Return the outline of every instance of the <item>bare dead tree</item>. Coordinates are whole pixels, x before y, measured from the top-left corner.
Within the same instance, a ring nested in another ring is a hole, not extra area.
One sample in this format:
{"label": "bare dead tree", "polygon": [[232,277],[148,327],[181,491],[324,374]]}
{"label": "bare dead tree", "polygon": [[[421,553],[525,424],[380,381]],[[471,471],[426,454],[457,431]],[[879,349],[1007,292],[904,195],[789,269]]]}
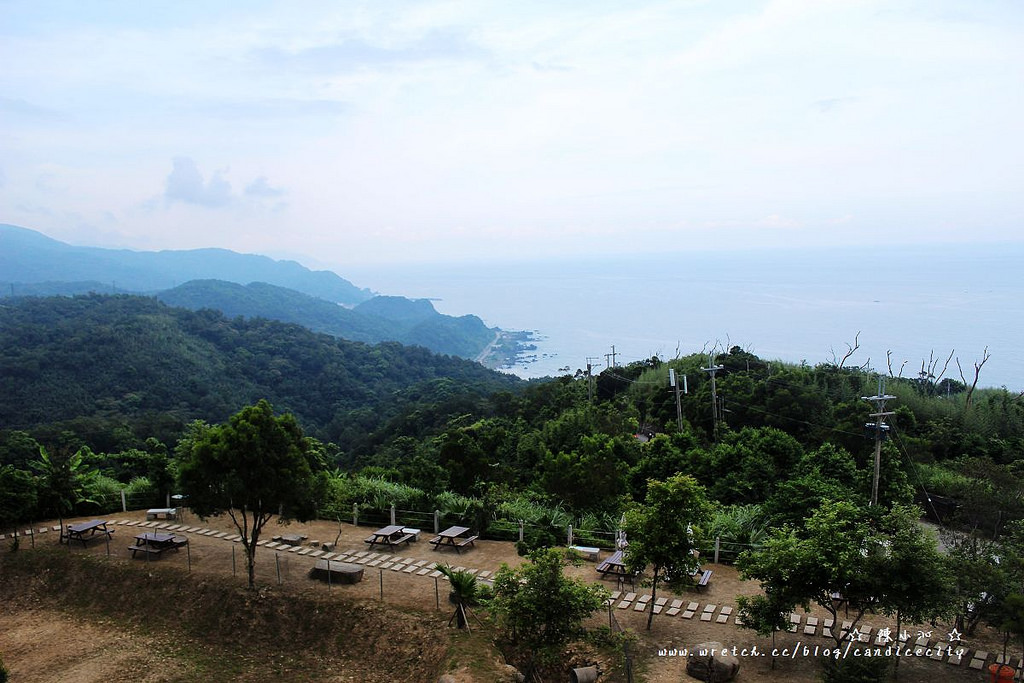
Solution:
{"label": "bare dead tree", "polygon": [[887,359],[887,364],[890,377],[902,377],[902,373],[908,361],[907,360],[903,360],[898,374],[894,374],[892,366],[892,351],[888,349],[886,353]]}
{"label": "bare dead tree", "polygon": [[[972,403],[973,394],[977,386],[980,376],[981,369],[991,356],[987,347],[985,347],[981,361],[974,363],[974,378],[967,391],[965,402],[965,410],[969,409]],[[958,357],[957,356],[956,361],[962,381],[966,387],[967,381]]]}
{"label": "bare dead tree", "polygon": [[830,348],[832,355],[832,365],[838,369],[842,369],[845,363],[859,348],[859,337],[860,331],[858,331],[855,336],[854,344],[844,343],[847,347],[848,351],[841,359],[837,359],[835,350]]}

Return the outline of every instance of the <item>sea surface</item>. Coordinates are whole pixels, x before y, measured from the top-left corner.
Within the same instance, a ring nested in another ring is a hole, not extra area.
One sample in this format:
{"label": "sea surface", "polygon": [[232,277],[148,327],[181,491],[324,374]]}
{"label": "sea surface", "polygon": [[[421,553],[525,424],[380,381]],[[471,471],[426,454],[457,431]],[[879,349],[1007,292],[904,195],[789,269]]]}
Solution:
{"label": "sea surface", "polygon": [[613,361],[620,365],[654,356],[666,359],[695,352],[739,346],[765,359],[812,364],[837,361],[859,343],[845,365],[865,366],[887,375],[917,376],[923,363],[938,375],[952,352],[944,377],[961,380],[957,359],[969,384],[987,349],[990,357],[981,370],[979,386],[1004,386],[1014,392],[1024,391],[1024,277],[1024,245],[945,246],[816,250],[720,251],[526,262],[494,261],[468,264],[402,265],[336,269],[345,278],[379,293],[432,299],[437,311],[450,315],[478,314],[488,326],[534,332],[537,348],[507,370],[525,378],[572,373],[592,362],[597,372]]}

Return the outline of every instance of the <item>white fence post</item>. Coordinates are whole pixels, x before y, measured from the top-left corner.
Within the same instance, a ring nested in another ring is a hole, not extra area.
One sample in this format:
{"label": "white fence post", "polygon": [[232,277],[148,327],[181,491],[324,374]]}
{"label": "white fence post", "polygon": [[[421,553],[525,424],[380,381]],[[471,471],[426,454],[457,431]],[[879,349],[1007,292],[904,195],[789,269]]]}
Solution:
{"label": "white fence post", "polygon": [[395,526],[396,522],[396,507],[393,503],[390,508],[390,524]]}
{"label": "white fence post", "polygon": [[434,534],[439,534],[440,516],[440,510],[435,510],[433,515],[434,525]]}
{"label": "white fence post", "polygon": [[353,526],[358,526],[358,504],[354,502],[352,508],[353,522]]}
{"label": "white fence post", "polygon": [[714,557],[714,563],[717,564],[719,563],[720,543],[720,536],[716,536],[715,542]]}
{"label": "white fence post", "polygon": [[121,497],[122,507],[122,511],[127,513],[126,497],[124,489],[122,489],[120,493]]}
{"label": "white fence post", "polygon": [[573,533],[573,526],[568,524],[567,539],[567,546],[570,547],[574,545],[573,540],[574,540]]}

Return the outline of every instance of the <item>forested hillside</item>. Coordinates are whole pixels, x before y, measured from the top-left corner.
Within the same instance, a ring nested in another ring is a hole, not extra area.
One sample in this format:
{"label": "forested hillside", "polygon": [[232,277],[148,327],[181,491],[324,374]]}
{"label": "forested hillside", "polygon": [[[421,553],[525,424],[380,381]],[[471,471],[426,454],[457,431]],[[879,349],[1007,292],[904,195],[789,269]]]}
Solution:
{"label": "forested hillside", "polygon": [[423,346],[436,353],[454,355],[464,358],[475,358],[494,339],[498,331],[487,328],[479,318],[471,315],[456,317],[441,315],[428,300],[414,301],[400,297],[375,297],[351,309],[289,289],[259,282],[244,285],[220,280],[195,280],[158,294],[157,298],[170,305],[196,310],[207,308],[218,310],[229,316],[259,317],[299,324],[312,330],[352,341],[372,343],[396,341],[406,345]]}
{"label": "forested hillside", "polygon": [[9,300],[0,310],[0,422],[7,429],[42,430],[51,434],[66,428],[86,438],[96,448],[116,447],[117,433],[173,442],[189,420],[221,421],[244,405],[263,398],[296,415],[309,433],[341,443],[351,439],[415,398],[439,401],[452,394],[477,393],[516,385],[518,381],[470,362],[436,355],[424,349],[388,343],[375,346],[335,339],[294,325],[261,319],[231,319],[210,310],[195,312],[169,307],[149,297],[95,295],[84,297]]}

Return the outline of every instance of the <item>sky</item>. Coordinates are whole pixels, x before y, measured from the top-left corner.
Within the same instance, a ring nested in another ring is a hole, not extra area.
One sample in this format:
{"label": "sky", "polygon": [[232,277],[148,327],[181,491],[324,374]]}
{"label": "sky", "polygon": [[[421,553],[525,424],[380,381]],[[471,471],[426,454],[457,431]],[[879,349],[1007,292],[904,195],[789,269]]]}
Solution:
{"label": "sky", "polygon": [[433,0],[410,2],[69,2],[0,0],[0,222],[25,226],[72,244],[147,250],[221,247],[331,265],[538,259],[705,249],[1024,241],[1024,4],[1016,0],[788,0],[636,2],[504,2]]}

